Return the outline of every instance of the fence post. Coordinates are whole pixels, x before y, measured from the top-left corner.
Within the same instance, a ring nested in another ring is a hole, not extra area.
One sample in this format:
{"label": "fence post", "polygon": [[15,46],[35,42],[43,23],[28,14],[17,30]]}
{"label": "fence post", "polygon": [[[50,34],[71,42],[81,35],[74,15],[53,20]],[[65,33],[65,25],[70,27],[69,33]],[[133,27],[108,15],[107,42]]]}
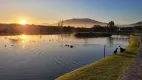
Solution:
{"label": "fence post", "polygon": [[104,45],[104,59],[105,57],[105,51],[106,45]]}

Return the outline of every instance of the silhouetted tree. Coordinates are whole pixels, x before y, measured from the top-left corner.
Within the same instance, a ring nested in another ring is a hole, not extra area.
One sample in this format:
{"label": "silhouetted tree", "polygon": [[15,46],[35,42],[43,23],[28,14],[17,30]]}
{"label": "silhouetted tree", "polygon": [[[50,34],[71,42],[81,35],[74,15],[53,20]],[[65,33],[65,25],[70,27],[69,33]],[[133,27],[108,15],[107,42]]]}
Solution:
{"label": "silhouetted tree", "polygon": [[91,29],[92,32],[106,32],[106,31],[105,27],[103,27],[99,25],[94,25]]}
{"label": "silhouetted tree", "polygon": [[113,29],[113,28],[115,25],[114,21],[110,21],[112,22],[109,22],[107,26],[108,30],[108,33],[112,33]]}

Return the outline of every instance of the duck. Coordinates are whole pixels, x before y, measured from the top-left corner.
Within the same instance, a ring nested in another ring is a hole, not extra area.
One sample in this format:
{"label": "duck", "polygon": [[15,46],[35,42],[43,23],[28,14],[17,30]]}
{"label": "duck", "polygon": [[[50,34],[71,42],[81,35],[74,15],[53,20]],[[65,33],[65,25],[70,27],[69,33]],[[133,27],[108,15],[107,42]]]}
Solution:
{"label": "duck", "polygon": [[69,46],[67,44],[64,46]]}
{"label": "duck", "polygon": [[67,46],[70,47],[70,45]]}
{"label": "duck", "polygon": [[118,49],[117,47],[116,50],[115,49],[113,53],[116,54]]}
{"label": "duck", "polygon": [[73,48],[73,45],[70,45],[70,48]]}
{"label": "duck", "polygon": [[120,49],[120,52],[122,53],[127,50],[125,49],[120,46],[119,45]]}

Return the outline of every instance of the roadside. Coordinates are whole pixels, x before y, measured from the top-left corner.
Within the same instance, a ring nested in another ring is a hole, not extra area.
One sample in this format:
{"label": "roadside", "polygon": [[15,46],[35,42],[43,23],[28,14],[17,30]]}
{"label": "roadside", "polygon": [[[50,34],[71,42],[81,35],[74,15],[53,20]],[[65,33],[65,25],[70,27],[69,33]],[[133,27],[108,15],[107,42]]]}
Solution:
{"label": "roadside", "polygon": [[134,63],[132,65],[122,76],[119,80],[142,80],[142,36],[141,38],[141,46],[139,52],[139,54],[138,54],[136,59]]}

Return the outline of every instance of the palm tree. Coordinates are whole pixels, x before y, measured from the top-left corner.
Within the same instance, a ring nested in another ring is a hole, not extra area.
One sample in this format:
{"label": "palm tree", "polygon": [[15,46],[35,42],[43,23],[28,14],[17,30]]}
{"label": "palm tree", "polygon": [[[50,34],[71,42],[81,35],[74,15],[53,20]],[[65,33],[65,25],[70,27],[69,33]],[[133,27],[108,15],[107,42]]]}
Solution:
{"label": "palm tree", "polygon": [[115,25],[114,21],[110,21],[107,26],[108,30],[108,33],[112,33],[112,30]]}

